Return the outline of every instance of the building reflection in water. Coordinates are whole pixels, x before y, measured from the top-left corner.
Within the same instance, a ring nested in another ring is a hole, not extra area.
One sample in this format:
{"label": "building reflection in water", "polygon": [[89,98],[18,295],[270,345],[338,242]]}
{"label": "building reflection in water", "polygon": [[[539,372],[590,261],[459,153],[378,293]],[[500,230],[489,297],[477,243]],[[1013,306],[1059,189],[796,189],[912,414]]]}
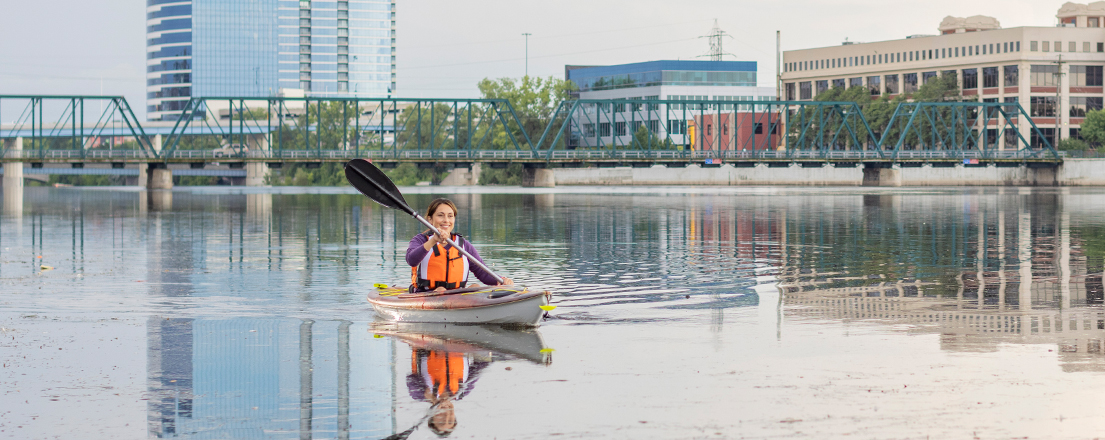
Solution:
{"label": "building reflection in water", "polygon": [[[1105,371],[1105,318],[1101,255],[1089,258],[1088,253],[1098,251],[1083,245],[1086,237],[1071,237],[1071,218],[1060,193],[1024,193],[1011,195],[1004,203],[982,203],[977,199],[969,200],[962,222],[939,223],[920,210],[902,211],[900,195],[864,196],[866,214],[862,223],[845,227],[865,228],[882,234],[882,251],[900,246],[904,254],[863,252],[864,248],[828,243],[838,261],[823,265],[815,247],[788,246],[787,265],[781,270],[779,287],[789,316],[849,321],[863,320],[910,325],[912,332],[940,334],[941,347],[953,351],[991,351],[1001,343],[1056,344],[1064,371]],[[944,274],[930,269],[943,266],[955,266]],[[909,264],[922,259],[928,270]],[[900,216],[917,214],[920,218],[904,219]],[[924,244],[932,241],[931,251]]]}
{"label": "building reflection in water", "polygon": [[[150,437],[167,438],[182,436],[209,438],[381,438],[398,433],[395,417],[395,404],[401,393],[430,404],[425,417],[407,432],[417,429],[423,422],[434,432],[445,434],[457,427],[457,403],[474,390],[479,373],[494,361],[514,359],[549,365],[552,355],[537,331],[475,326],[354,324],[347,321],[322,321],[290,319],[191,319],[152,317],[148,323],[148,426]],[[410,349],[396,349],[400,341]],[[405,369],[408,354],[410,370]]]}
{"label": "building reflection in water", "polygon": [[149,320],[148,425],[150,436],[161,438],[184,436],[207,438],[382,438],[395,432],[394,409],[396,385],[396,344],[390,340],[373,338],[365,326],[343,321],[320,321],[289,319],[189,319],[154,317]]}

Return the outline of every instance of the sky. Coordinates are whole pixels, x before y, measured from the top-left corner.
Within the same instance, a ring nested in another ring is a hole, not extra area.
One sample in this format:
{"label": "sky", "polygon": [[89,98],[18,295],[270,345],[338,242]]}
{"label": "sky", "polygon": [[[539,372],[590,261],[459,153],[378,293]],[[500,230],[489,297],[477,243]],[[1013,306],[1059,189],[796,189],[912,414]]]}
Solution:
{"label": "sky", "polygon": [[[1003,27],[1054,26],[1061,0],[931,0],[924,3],[889,0],[801,0],[761,2],[722,0],[637,0],[633,1],[587,0],[492,0],[470,1],[442,0],[397,0],[397,97],[478,98],[477,82],[485,78],[522,77],[526,72],[526,33],[531,33],[528,45],[528,74],[563,78],[565,65],[602,65],[673,59],[704,59],[710,48],[707,36],[715,22],[731,37],[723,40],[724,60],[758,61],[760,86],[774,86],[776,31],[781,31],[782,50],[830,46],[846,41],[865,42],[899,39],[913,34],[936,34],[938,23],[946,16],[990,15],[996,17]],[[0,0],[0,94],[100,94],[125,96],[140,118],[145,119],[145,0],[67,0],[35,1]],[[0,122],[11,122],[17,117],[5,106],[0,108]]]}

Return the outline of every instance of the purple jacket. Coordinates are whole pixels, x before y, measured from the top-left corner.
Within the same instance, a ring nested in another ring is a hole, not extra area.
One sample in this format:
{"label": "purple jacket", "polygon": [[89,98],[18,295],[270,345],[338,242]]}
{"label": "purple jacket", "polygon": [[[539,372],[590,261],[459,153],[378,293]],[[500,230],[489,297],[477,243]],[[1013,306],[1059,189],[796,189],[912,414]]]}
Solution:
{"label": "purple jacket", "polygon": [[[429,252],[423,247],[429,237],[424,233],[420,233],[412,238],[409,244],[406,254],[406,261],[412,267],[418,266]],[[497,285],[498,283],[492,275],[482,268],[474,264],[469,264],[470,271],[478,280],[487,285]],[[468,240],[464,240],[461,244],[462,248],[470,254],[481,263],[484,263],[479,254]],[[448,250],[451,246],[446,243],[444,245]]]}

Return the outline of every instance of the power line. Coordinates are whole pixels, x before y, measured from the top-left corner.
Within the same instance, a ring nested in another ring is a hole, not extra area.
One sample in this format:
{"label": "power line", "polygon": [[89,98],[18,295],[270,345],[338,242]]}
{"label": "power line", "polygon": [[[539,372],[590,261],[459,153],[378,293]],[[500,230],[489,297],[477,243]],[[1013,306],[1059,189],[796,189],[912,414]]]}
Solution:
{"label": "power line", "polygon": [[[557,57],[590,53],[624,49],[631,48],[653,46],[695,40],[700,37],[690,38],[643,44],[585,51],[538,56],[531,58],[546,58]],[[523,58],[512,58],[506,59],[460,63],[404,67],[403,70],[458,66],[467,65],[489,64],[493,63],[517,61]]]}

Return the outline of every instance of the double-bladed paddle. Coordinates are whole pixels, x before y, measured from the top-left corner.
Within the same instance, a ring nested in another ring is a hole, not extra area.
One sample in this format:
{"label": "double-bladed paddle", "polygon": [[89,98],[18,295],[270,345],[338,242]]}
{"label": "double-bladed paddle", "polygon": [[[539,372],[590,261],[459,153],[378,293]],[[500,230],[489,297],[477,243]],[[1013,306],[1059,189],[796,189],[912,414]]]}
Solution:
{"label": "double-bladed paddle", "polygon": [[[435,234],[442,236],[440,232],[427,220],[410,207],[405,201],[401,193],[394,184],[384,173],[365,159],[353,159],[345,164],[344,170],[347,180],[359,191],[374,201],[386,207],[400,210],[412,216],[428,228]],[[489,273],[499,284],[503,284],[503,279],[457,244],[449,236],[444,236],[446,242],[468,258],[469,262],[480,267]]]}

